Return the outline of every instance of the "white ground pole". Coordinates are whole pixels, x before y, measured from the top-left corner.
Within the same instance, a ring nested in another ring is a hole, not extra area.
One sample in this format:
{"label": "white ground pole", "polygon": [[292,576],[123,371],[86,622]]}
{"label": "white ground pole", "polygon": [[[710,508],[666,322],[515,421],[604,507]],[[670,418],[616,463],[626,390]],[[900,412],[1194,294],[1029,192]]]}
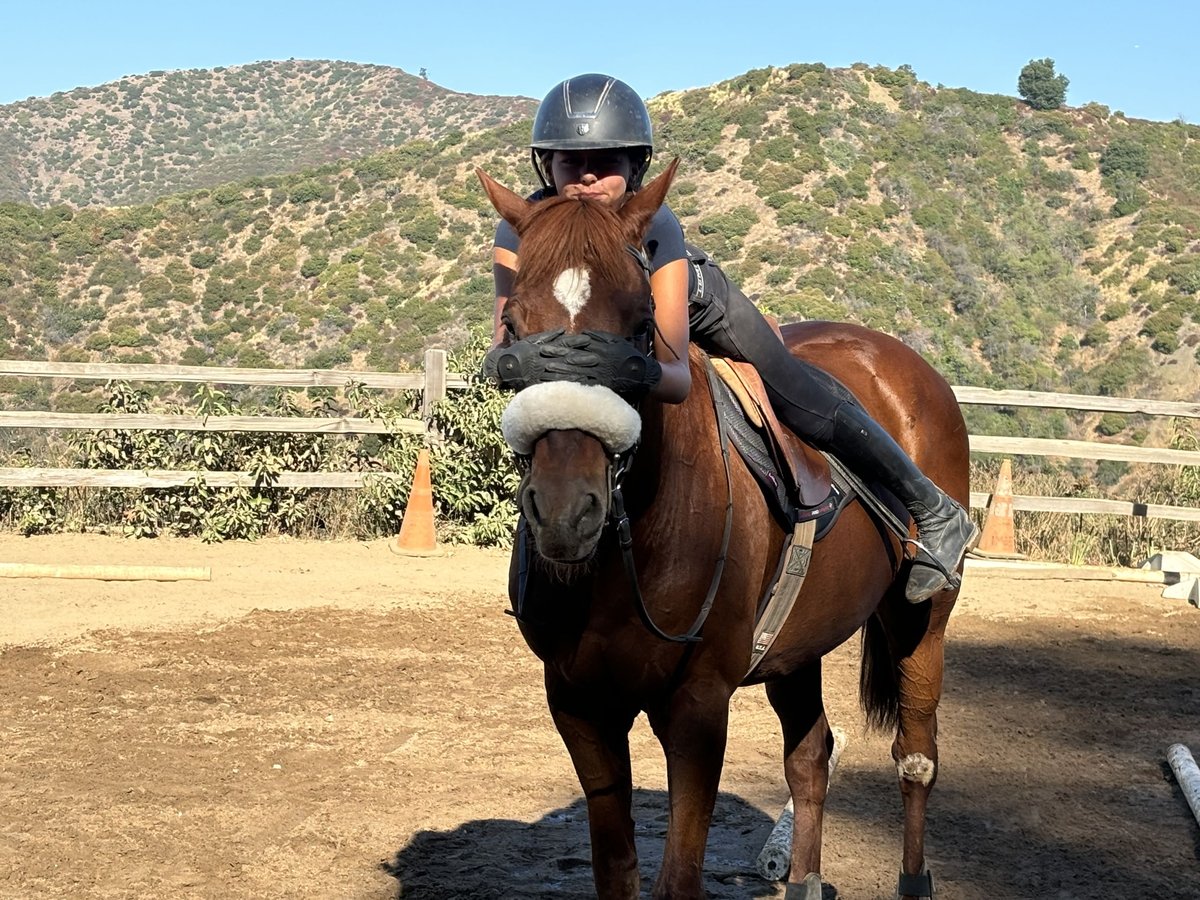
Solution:
{"label": "white ground pole", "polygon": [[[767,881],[782,881],[787,877],[790,867],[794,812],[793,801],[789,798],[756,861],[756,867],[760,875]],[[842,751],[848,740],[843,729],[836,727],[831,727],[834,745],[829,758],[828,771],[831,780]]]}
{"label": "white ground pole", "polygon": [[1167,759],[1196,820],[1200,825],[1200,769],[1188,748],[1184,744],[1177,743],[1170,746],[1167,751]]}

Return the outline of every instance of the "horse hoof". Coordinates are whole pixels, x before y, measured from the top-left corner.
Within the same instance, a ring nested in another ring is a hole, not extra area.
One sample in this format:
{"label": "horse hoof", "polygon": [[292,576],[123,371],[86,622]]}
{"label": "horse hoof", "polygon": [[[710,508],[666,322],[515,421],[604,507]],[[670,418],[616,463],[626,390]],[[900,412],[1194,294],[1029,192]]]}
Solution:
{"label": "horse hoof", "polygon": [[822,881],[818,873],[809,873],[801,883],[789,883],[786,890],[784,900],[822,900]]}
{"label": "horse hoof", "polygon": [[897,891],[897,898],[909,896],[919,898],[928,898],[932,900],[935,896],[932,876],[926,867],[920,874],[911,875],[900,872]]}

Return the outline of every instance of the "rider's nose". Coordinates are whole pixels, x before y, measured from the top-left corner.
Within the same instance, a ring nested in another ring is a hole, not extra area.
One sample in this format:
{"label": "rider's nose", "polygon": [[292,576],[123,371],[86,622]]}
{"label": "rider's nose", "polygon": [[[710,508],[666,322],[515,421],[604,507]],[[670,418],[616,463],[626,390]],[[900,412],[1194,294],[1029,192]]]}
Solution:
{"label": "rider's nose", "polygon": [[599,180],[597,176],[594,172],[589,171],[585,171],[581,176],[580,181],[585,184],[591,184]]}

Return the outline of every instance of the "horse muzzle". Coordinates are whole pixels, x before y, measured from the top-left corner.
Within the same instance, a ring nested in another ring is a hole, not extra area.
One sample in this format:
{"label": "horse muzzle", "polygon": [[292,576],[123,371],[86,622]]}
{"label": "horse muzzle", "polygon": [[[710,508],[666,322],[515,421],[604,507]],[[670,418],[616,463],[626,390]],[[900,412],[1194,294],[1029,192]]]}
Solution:
{"label": "horse muzzle", "polygon": [[[565,477],[537,466],[535,453],[535,463],[522,489],[519,502],[537,551],[544,559],[562,565],[575,565],[585,563],[591,558],[599,542],[608,514],[608,498],[602,491],[594,489],[593,479],[584,478],[577,474]],[[573,433],[554,432],[555,436],[568,440]],[[540,471],[535,477],[534,468]]]}
{"label": "horse muzzle", "polygon": [[518,392],[503,413],[501,425],[507,443],[529,466],[518,500],[529,526],[539,554],[548,560],[562,564],[585,563],[595,551],[608,516],[610,484],[609,461],[636,446],[642,425],[637,411],[607,387],[566,382],[544,382]]}

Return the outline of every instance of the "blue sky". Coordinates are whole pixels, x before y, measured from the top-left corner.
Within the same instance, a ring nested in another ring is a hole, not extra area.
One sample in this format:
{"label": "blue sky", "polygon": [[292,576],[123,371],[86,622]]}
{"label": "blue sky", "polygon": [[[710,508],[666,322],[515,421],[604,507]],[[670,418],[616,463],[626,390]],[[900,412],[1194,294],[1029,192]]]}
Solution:
{"label": "blue sky", "polygon": [[343,0],[270,2],[211,0],[201,3],[135,0],[28,2],[7,1],[0,16],[0,104],[162,69],[206,68],[285,58],[334,59],[394,66],[414,74],[424,67],[431,81],[465,93],[542,97],[558,80],[584,71],[604,71],[624,79],[645,96],[718,82],[754,68],[795,63],[911,65],[923,82],[1015,96],[1018,72],[1030,59],[1050,57],[1070,80],[1066,102],[1074,107],[1094,100],[1133,117],[1200,122],[1200,75],[1191,63],[1200,26],[1200,5],[1171,0],[1067,2],[1014,0],[1003,4],[956,2],[900,2],[814,3],[803,0],[695,0],[680,14],[676,3],[586,2],[448,2]]}

